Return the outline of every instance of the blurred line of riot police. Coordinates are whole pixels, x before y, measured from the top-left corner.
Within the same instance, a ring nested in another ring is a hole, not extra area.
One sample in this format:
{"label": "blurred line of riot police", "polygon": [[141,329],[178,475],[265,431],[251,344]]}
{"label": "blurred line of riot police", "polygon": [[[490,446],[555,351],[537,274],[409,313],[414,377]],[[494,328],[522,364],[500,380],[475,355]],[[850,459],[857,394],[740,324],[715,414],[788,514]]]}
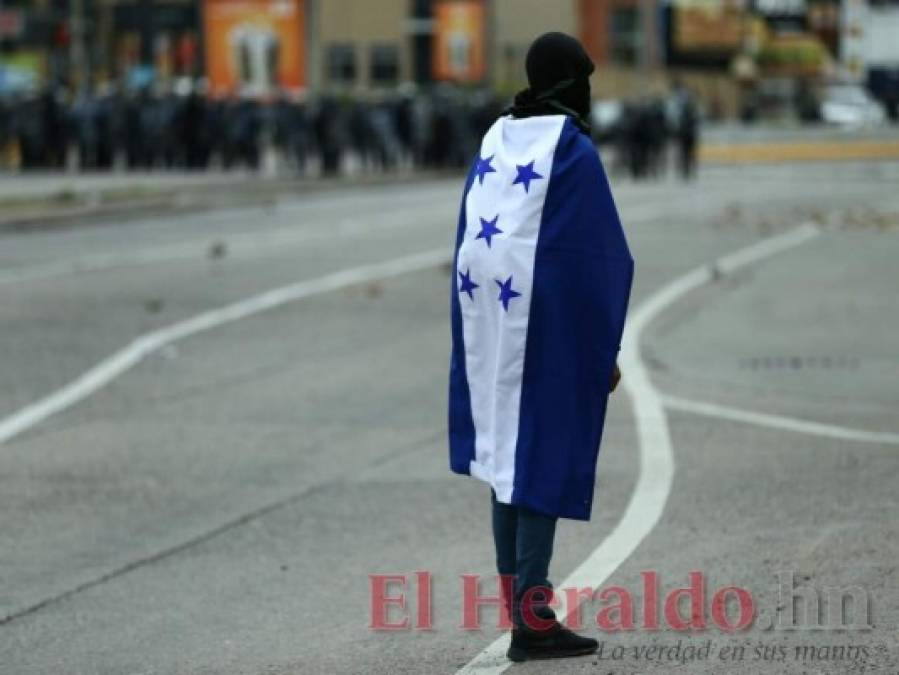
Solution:
{"label": "blurred line of riot police", "polygon": [[674,164],[677,172],[685,181],[694,178],[696,173],[700,123],[700,111],[692,94],[685,87],[677,86],[667,98],[651,98],[621,103],[611,119],[602,122],[603,115],[594,115],[594,137],[599,144],[609,143],[614,149],[613,169],[616,173],[629,175],[634,180],[659,179],[666,175],[670,162],[670,148],[674,153]]}
{"label": "blurred line of riot police", "polygon": [[[437,86],[426,93],[404,90],[365,99],[331,96],[304,99],[282,96],[263,101],[250,98],[210,98],[202,87],[185,82],[162,93],[147,88],[125,93],[106,86],[68,101],[62,93],[48,90],[14,98],[0,98],[0,169],[101,171],[108,170],[259,170],[273,158],[277,170],[286,169],[300,176],[376,172],[415,168],[452,169],[466,167],[479,146],[481,137],[509,102],[490,91]],[[612,169],[636,180],[661,177],[667,169],[669,144],[674,146],[679,171],[685,179],[694,176],[698,141],[699,114],[695,101],[686,89],[679,87],[669,97],[631,102],[605,102],[615,107],[613,115],[592,114],[595,141],[613,149]]]}
{"label": "blurred line of riot police", "polygon": [[300,174],[336,175],[352,163],[357,171],[387,171],[401,167],[453,168],[466,166],[484,132],[501,111],[503,102],[490,92],[437,88],[425,95],[402,91],[364,100],[333,96],[302,100],[283,96],[264,101],[247,98],[216,99],[207,97],[201,87],[188,86],[157,94],[148,89],[123,94],[109,87],[67,101],[63,95],[50,91],[0,100],[0,168],[94,170],[211,169],[260,168],[268,152]]}

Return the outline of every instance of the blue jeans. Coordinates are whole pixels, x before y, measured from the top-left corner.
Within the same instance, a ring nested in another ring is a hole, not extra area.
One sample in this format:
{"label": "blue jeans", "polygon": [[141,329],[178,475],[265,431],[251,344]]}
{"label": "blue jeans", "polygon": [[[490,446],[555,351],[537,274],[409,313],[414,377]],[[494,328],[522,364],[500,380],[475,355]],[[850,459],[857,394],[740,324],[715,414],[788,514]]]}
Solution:
{"label": "blue jeans", "polygon": [[499,503],[492,493],[492,523],[496,552],[497,569],[500,575],[514,577],[514,581],[511,598],[506,598],[507,609],[515,627],[525,626],[525,618],[531,614],[523,612],[523,602],[526,593],[532,589],[545,588],[545,593],[532,591],[530,602],[533,613],[543,619],[554,619],[556,614],[547,606],[551,598],[552,586],[548,579],[549,566],[552,555],[557,518],[543,515],[525,507]]}

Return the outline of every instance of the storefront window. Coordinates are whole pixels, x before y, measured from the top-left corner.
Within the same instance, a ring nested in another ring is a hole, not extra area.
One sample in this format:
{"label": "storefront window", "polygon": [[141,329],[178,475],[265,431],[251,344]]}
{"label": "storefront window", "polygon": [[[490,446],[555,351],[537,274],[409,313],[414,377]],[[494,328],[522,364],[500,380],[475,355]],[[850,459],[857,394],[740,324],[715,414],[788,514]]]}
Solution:
{"label": "storefront window", "polygon": [[641,42],[640,19],[639,12],[636,7],[619,7],[612,10],[611,19],[611,57],[614,62],[625,65],[631,65],[636,64],[639,58]]}
{"label": "storefront window", "polygon": [[326,59],[328,78],[331,83],[351,83],[355,82],[357,74],[356,59],[356,54],[354,45],[341,43],[328,46]]}
{"label": "storefront window", "polygon": [[370,80],[373,85],[378,86],[388,86],[395,85],[399,76],[399,56],[397,46],[389,44],[377,44],[372,46],[370,56]]}

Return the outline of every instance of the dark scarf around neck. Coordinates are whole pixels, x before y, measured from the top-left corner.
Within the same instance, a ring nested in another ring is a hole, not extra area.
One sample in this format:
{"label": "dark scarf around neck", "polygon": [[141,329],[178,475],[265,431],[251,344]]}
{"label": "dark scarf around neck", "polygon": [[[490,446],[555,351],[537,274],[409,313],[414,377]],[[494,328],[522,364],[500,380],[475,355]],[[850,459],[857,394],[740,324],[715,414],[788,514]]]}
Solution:
{"label": "dark scarf around neck", "polygon": [[561,81],[549,89],[541,92],[536,92],[531,88],[524,89],[515,96],[513,105],[506,109],[503,114],[509,114],[516,118],[524,118],[536,116],[564,114],[570,117],[575,125],[584,133],[590,134],[589,113],[585,114],[584,102],[579,99],[585,99],[589,111],[589,82],[584,78],[572,78]]}

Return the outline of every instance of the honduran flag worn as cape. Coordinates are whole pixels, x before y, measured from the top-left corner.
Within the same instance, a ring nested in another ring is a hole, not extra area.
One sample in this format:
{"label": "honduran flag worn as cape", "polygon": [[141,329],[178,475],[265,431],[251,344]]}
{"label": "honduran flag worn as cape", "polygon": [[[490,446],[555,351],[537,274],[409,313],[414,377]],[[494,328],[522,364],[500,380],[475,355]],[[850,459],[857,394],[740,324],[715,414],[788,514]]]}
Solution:
{"label": "honduran flag worn as cape", "polygon": [[454,472],[473,475],[491,485],[499,502],[524,506],[548,515],[583,520],[590,519],[597,460],[611,377],[621,339],[633,273],[632,260],[600,159],[589,137],[564,114],[522,118],[500,117],[485,136],[466,183],[457,233],[452,300],[452,347],[449,406],[450,465]]}

